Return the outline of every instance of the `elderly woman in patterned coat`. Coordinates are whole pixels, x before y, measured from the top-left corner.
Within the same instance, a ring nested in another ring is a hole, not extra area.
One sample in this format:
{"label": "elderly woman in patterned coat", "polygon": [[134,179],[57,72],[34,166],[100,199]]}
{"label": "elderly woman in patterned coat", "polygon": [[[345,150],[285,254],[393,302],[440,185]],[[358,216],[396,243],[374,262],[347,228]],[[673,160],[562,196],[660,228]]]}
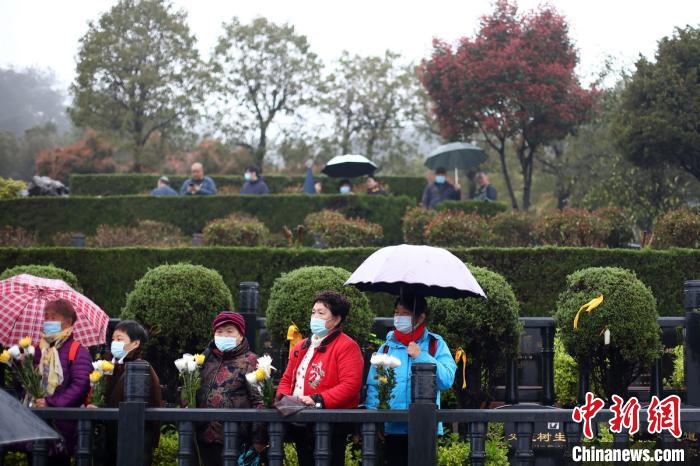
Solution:
{"label": "elderly woman in patterned coat", "polygon": [[[234,409],[263,408],[261,395],[249,385],[245,375],[257,369],[257,356],[249,351],[249,344],[245,337],[245,323],[241,314],[230,312],[222,312],[213,320],[214,339],[204,352],[206,357],[201,372],[201,386],[197,394],[197,408],[219,408]],[[222,423],[215,421],[199,427],[197,437],[202,463],[207,466],[222,464],[223,434]],[[241,429],[241,438],[248,447],[253,447],[260,452],[266,447],[266,433],[263,425],[253,424],[252,426],[244,424]]]}

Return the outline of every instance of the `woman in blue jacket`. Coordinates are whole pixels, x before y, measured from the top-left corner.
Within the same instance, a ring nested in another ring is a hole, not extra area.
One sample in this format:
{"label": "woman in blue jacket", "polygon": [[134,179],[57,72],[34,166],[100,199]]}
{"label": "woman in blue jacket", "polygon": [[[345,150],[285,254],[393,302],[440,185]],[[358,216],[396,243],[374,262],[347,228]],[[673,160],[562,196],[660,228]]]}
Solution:
{"label": "woman in blue jacket", "polygon": [[[456,365],[448,347],[442,337],[429,331],[426,326],[428,314],[427,303],[423,297],[404,296],[395,301],[394,321],[395,330],[388,333],[386,342],[379,348],[378,352],[394,356],[402,362],[396,369],[396,385],[392,392],[389,409],[407,409],[411,399],[411,364],[416,363],[432,363],[436,365],[437,395],[436,404],[440,404],[440,391],[451,388],[454,380]],[[407,435],[408,429],[406,423],[385,423],[385,465],[390,466],[404,466],[408,463],[407,453],[408,443]],[[376,409],[378,405],[376,369],[371,365],[367,379],[366,408]],[[442,425],[438,424],[438,434],[443,434]]]}

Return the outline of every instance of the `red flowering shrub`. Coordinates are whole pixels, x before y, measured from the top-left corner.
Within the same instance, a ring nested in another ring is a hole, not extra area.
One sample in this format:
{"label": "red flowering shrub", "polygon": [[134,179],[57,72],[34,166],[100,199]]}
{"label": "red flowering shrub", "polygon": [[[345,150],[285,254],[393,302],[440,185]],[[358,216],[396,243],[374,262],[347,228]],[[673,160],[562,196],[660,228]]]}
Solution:
{"label": "red flowering shrub", "polygon": [[634,239],[632,228],[633,223],[630,214],[626,211],[617,207],[609,206],[609,207],[598,209],[593,213],[609,225],[609,233],[604,241],[607,246],[612,248],[619,247],[623,247]]}
{"label": "red flowering shrub", "polygon": [[207,224],[203,230],[205,244],[212,246],[257,246],[266,244],[270,236],[270,233],[266,225],[257,219],[243,214],[234,213],[224,218],[213,220]]}
{"label": "red flowering shrub", "polygon": [[492,217],[488,221],[489,227],[494,237],[494,245],[502,247],[526,247],[532,245],[532,233],[536,220],[532,214],[525,212],[514,210],[500,213]]}
{"label": "red flowering shrub", "polygon": [[317,237],[324,246],[333,248],[338,247],[346,247],[371,246],[379,243],[383,236],[383,231],[381,226],[359,218],[355,219],[346,217],[341,213],[329,210],[323,210],[323,211],[307,215],[304,222],[310,234]]}
{"label": "red flowering shrub", "polygon": [[116,164],[113,157],[114,149],[105,139],[92,129],[86,129],[81,139],[70,145],[62,147],[57,147],[39,152],[36,161],[36,170],[39,175],[44,175],[67,183],[69,175],[75,173],[111,173],[116,171]]}
{"label": "red flowering shrub", "polygon": [[534,237],[538,243],[546,245],[589,247],[599,247],[603,246],[610,233],[612,227],[606,220],[585,209],[568,208],[561,211],[557,211],[546,214],[537,221],[534,231]]}
{"label": "red flowering shrub", "polygon": [[681,247],[688,248],[696,248],[700,247],[700,215],[686,208],[670,211],[659,217],[655,220],[653,246],[656,248]]}
{"label": "red flowering shrub", "polygon": [[493,236],[490,230],[486,219],[476,214],[468,214],[463,212],[445,211],[437,214],[434,219],[425,226],[424,231],[424,237],[427,244],[445,247],[465,247],[482,246],[490,244],[493,240]]}
{"label": "red flowering shrub", "polygon": [[424,244],[425,240],[423,235],[426,225],[432,221],[438,214],[437,211],[420,207],[415,207],[407,210],[403,218],[403,234],[405,243],[410,244]]}

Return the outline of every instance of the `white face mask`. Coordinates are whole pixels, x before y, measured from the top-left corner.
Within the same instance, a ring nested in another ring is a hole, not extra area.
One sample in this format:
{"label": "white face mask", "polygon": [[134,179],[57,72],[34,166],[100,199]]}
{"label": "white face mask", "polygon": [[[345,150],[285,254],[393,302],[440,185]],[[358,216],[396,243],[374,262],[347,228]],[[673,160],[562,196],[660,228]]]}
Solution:
{"label": "white face mask", "polygon": [[394,326],[399,332],[404,333],[409,333],[413,330],[412,320],[412,316],[404,316],[394,315]]}

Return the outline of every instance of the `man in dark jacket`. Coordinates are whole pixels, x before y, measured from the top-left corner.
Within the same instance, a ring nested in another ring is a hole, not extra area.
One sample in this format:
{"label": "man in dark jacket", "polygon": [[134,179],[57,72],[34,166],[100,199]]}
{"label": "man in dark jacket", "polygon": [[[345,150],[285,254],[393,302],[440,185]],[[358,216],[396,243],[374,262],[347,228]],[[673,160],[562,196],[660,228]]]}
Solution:
{"label": "man in dark jacket", "polygon": [[446,200],[460,200],[460,193],[459,188],[454,186],[446,180],[446,170],[442,166],[435,169],[435,176],[434,181],[426,186],[423,192],[422,199],[422,206],[431,209],[435,209],[438,204]]}
{"label": "man in dark jacket", "polygon": [[368,175],[367,180],[367,195],[386,195],[387,193],[378,181],[373,175]]}
{"label": "man in dark jacket", "polygon": [[269,193],[269,189],[265,182],[260,175],[260,169],[255,166],[249,166],[244,173],[245,183],[241,189],[239,194],[250,195],[263,195]]}
{"label": "man in dark jacket", "polygon": [[180,189],[180,195],[212,195],[217,193],[217,189],[215,183],[211,178],[204,175],[204,168],[202,164],[197,162],[191,166],[191,178],[184,182]]}

